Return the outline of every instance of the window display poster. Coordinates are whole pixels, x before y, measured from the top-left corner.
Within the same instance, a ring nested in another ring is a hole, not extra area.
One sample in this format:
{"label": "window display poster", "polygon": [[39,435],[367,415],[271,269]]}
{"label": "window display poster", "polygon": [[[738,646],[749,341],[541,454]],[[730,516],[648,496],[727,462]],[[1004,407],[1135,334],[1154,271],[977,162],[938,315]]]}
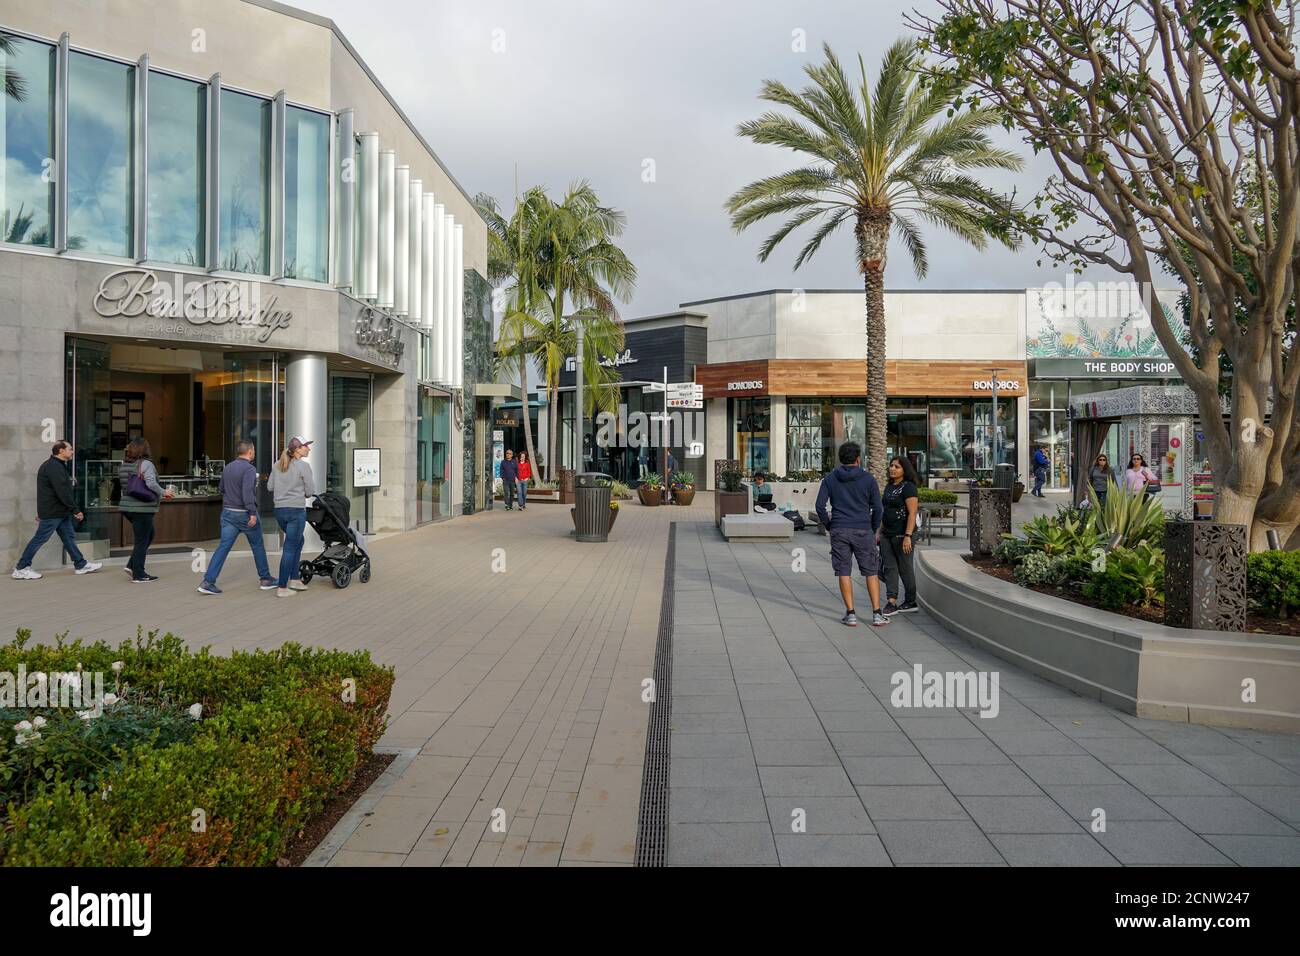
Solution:
{"label": "window display poster", "polygon": [[1178,422],[1173,424],[1152,426],[1150,436],[1150,453],[1148,465],[1161,481],[1160,499],[1162,508],[1169,511],[1181,511],[1184,506],[1184,486],[1186,478],[1188,450],[1185,444],[1184,426]]}
{"label": "window display poster", "polygon": [[358,489],[379,487],[381,482],[380,475],[380,448],[358,448],[353,450],[353,488]]}
{"label": "window display poster", "polygon": [[957,404],[930,404],[929,409],[930,447],[930,470],[960,470],[962,466],[961,427],[961,406]]}
{"label": "window display poster", "polygon": [[863,446],[865,441],[865,405],[837,405],[833,407],[832,418],[836,457],[837,464],[839,448],[845,443],[851,441]]}
{"label": "window display poster", "polygon": [[790,471],[822,470],[822,446],[821,405],[809,403],[790,403],[788,410],[787,441],[787,466]]}
{"label": "window display poster", "polygon": [[974,431],[973,435],[974,447],[974,470],[992,470],[992,440],[991,417],[991,403],[987,405],[978,402],[974,408]]}

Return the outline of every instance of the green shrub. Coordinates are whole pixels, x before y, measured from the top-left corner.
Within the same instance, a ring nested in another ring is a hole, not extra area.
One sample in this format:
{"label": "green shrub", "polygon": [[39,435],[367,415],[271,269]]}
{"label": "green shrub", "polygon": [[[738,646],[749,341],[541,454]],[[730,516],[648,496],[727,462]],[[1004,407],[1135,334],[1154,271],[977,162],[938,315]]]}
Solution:
{"label": "green shrub", "polygon": [[952,492],[936,490],[921,486],[918,490],[918,501],[924,503],[956,504],[958,500],[958,495]]}
{"label": "green shrub", "polygon": [[1031,550],[1025,540],[1009,534],[1003,534],[1001,542],[994,548],[993,554],[1001,563],[1015,565]]}
{"label": "green shrub", "polygon": [[1247,587],[1249,596],[1253,603],[1263,611],[1284,619],[1291,613],[1300,608],[1300,551],[1267,551],[1249,554],[1247,568]]}
{"label": "green shrub", "polygon": [[739,492],[743,474],[739,469],[733,469],[729,468],[721,471],[719,476],[722,486],[722,490],[729,492]]}
{"label": "green shrub", "polygon": [[[18,792],[16,772],[5,779],[8,818],[0,838],[0,865],[263,865],[273,863],[312,816],[349,782],[382,734],[393,680],[393,669],[376,666],[366,652],[320,651],[289,644],[272,651],[238,652],[223,658],[204,649],[193,653],[175,636],[139,638],[114,648],[104,642],[26,647],[25,632],[14,642],[0,648],[0,670],[68,671],[81,664],[84,672],[111,672],[113,661],[120,661],[121,701],[81,727],[64,725],[81,720],[52,708],[40,738],[18,745],[11,733],[0,733],[0,770],[29,768]],[[191,703],[202,703],[201,720],[192,720],[187,712]],[[355,689],[352,701],[344,699],[348,680]]]}
{"label": "green shrub", "polygon": [[1118,610],[1137,602],[1140,596],[1139,588],[1123,573],[1118,563],[1108,561],[1105,570],[1094,573],[1091,579],[1084,586],[1083,593],[1097,601],[1104,609]]}
{"label": "green shrub", "polygon": [[1116,535],[1120,536],[1119,546],[1131,548],[1143,542],[1158,546],[1163,543],[1164,525],[1164,513],[1158,498],[1127,492],[1111,481],[1108,486],[1106,502],[1100,503],[1090,484],[1087,489],[1090,505],[1091,520],[1101,539],[1107,541]]}
{"label": "green shrub", "polygon": [[696,479],[693,473],[686,471],[677,471],[670,475],[671,486],[677,489],[688,487],[694,487]]}
{"label": "green shrub", "polygon": [[625,483],[615,480],[610,483],[611,495],[611,499],[629,499],[631,496],[630,488]]}
{"label": "green shrub", "polygon": [[1019,583],[1029,586],[1045,586],[1058,587],[1066,582],[1073,568],[1072,559],[1065,555],[1049,555],[1039,551],[1028,551],[1016,566],[1013,573]]}

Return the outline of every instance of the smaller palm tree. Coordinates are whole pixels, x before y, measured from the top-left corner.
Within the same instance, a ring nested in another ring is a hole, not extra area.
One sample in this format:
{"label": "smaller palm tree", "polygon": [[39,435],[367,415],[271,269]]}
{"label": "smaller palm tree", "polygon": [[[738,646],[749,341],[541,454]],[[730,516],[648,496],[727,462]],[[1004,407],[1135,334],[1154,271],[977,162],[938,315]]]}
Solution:
{"label": "smaller palm tree", "polygon": [[[14,68],[6,65],[0,73],[3,79],[4,96],[17,102],[23,101],[27,94],[27,86],[26,79]],[[8,33],[0,32],[0,53],[7,57],[17,57],[18,49],[15,37]]]}

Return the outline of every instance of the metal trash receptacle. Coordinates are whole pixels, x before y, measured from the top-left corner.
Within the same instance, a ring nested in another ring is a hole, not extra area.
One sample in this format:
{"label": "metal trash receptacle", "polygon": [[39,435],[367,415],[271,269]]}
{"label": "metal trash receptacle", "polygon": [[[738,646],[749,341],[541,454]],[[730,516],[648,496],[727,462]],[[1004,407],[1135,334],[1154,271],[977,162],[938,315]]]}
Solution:
{"label": "metal trash receptacle", "polygon": [[604,542],[608,540],[610,518],[611,476],[596,472],[577,474],[575,482],[575,513],[576,539],[581,542]]}
{"label": "metal trash receptacle", "polygon": [[1008,463],[1000,463],[994,467],[993,482],[993,487],[1012,490],[1014,486],[1015,476],[1015,466]]}

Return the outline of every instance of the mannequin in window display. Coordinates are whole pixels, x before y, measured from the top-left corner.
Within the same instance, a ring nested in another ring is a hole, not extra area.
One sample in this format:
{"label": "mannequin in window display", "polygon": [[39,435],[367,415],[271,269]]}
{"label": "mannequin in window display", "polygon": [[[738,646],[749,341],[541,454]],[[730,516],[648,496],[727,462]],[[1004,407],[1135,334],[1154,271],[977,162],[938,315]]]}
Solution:
{"label": "mannequin in window display", "polygon": [[951,417],[944,417],[939,419],[935,426],[933,435],[935,444],[933,460],[934,467],[955,469],[961,467],[962,455],[961,440],[957,430],[957,422]]}

